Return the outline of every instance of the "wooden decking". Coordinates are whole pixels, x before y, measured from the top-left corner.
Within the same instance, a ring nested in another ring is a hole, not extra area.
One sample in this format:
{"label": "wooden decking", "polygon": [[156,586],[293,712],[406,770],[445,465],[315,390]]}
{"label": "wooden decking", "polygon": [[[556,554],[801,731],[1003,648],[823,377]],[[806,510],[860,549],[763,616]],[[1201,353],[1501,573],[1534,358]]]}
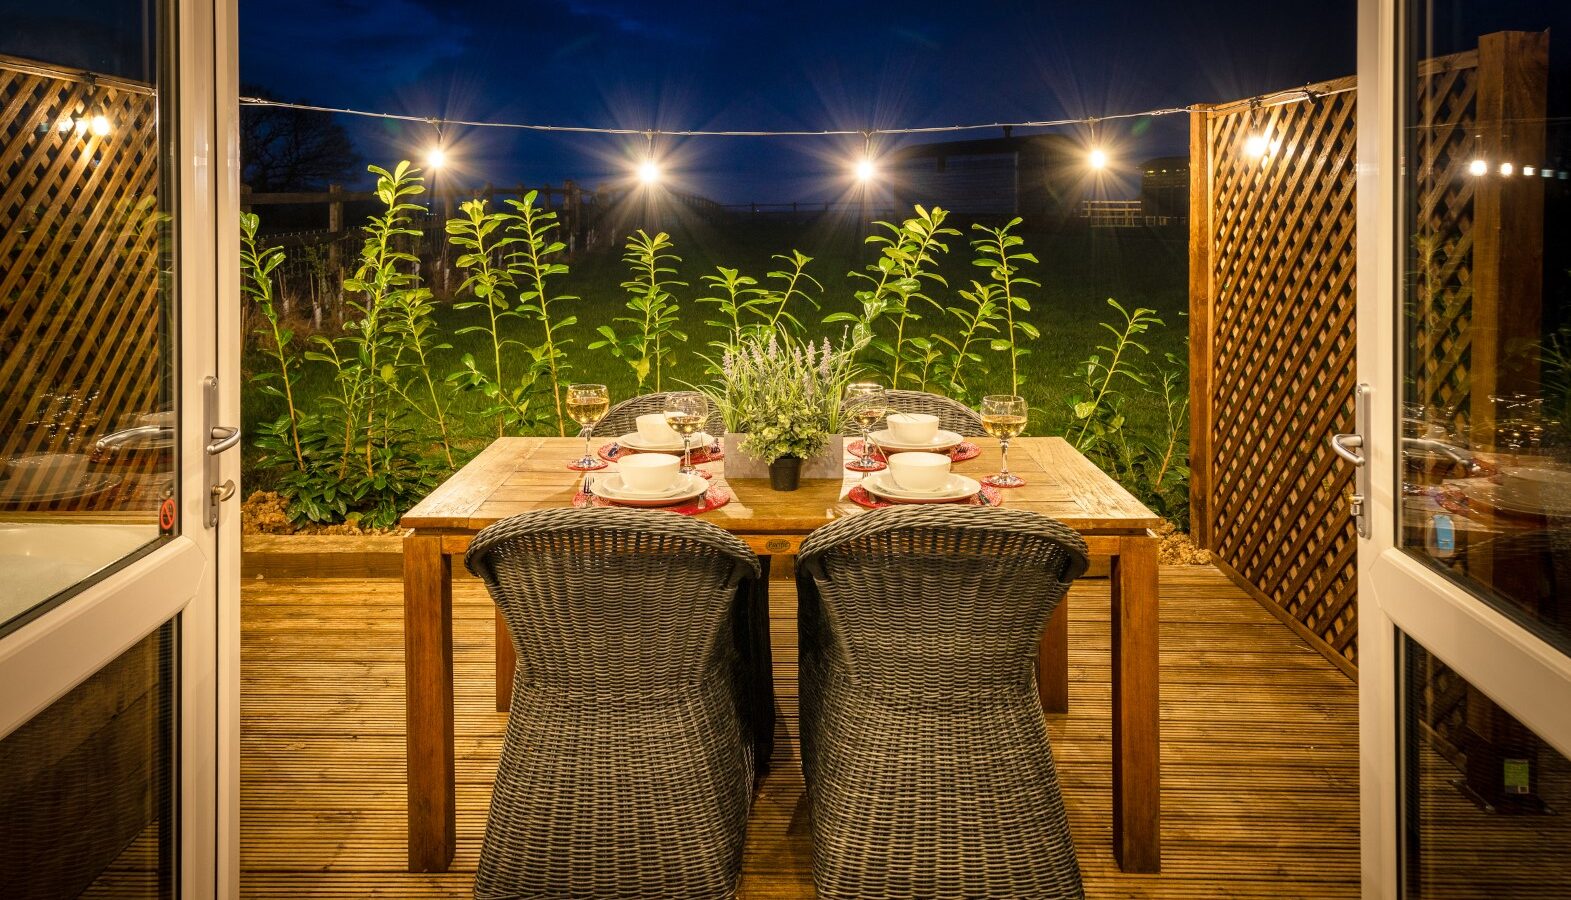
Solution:
{"label": "wooden decking", "polygon": [[[1111,856],[1108,597],[1106,580],[1083,580],[1071,594],[1071,713],[1048,720],[1075,837],[1091,898],[1356,898],[1358,841],[1356,688],[1348,679],[1214,570],[1197,566],[1162,571],[1163,873],[1125,876]],[[438,876],[405,873],[401,585],[394,580],[248,579],[243,587],[242,896],[252,898],[469,897],[504,720],[492,707],[492,612],[479,582],[463,579],[455,586],[459,845],[453,871]],[[786,734],[751,821],[741,898],[811,898],[810,839],[795,748],[795,596],[790,581],[772,585],[777,690]]]}

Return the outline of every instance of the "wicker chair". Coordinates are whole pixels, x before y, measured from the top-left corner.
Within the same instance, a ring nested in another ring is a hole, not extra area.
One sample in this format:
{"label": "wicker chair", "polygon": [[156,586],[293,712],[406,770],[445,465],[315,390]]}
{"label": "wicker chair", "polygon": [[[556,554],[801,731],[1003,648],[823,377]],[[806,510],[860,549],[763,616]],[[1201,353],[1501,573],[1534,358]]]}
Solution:
{"label": "wicker chair", "polygon": [[802,545],[798,563],[802,758],[812,817],[816,896],[834,900],[1082,898],[1081,879],[1037,693],[1035,662],[1040,634],[1053,609],[1087,565],[1086,544],[1072,530],[1040,514],[996,508],[907,506],[848,517],[816,530]]}
{"label": "wicker chair", "polygon": [[[609,409],[606,415],[591,429],[591,437],[618,437],[636,430],[636,420],[638,416],[655,412],[663,412],[666,408],[667,391],[640,395],[621,401]],[[711,405],[711,410],[704,430],[713,437],[718,438],[725,434],[724,420],[720,410]]]}
{"label": "wicker chair", "polygon": [[[938,416],[940,428],[969,437],[985,435],[980,414],[959,402],[940,395],[927,392],[901,389],[886,391],[889,412],[926,413]],[[844,434],[860,436],[860,429],[848,418]]]}
{"label": "wicker chair", "polygon": [[732,898],[737,885],[757,760],[761,764],[773,731],[766,600],[758,584],[759,560],[742,542],[713,525],[672,513],[613,509],[558,509],[518,515],[481,530],[466,553],[465,566],[484,581],[513,634],[520,661],[475,884],[476,898]]}

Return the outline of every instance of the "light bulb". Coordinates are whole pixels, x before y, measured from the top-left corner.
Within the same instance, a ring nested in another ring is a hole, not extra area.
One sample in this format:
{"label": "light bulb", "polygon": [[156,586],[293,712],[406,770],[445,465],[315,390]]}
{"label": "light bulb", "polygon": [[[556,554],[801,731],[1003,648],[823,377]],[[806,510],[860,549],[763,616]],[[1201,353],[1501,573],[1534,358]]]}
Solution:
{"label": "light bulb", "polygon": [[110,120],[105,116],[101,114],[93,116],[90,120],[89,126],[93,135],[101,137],[109,135],[111,131],[111,125]]}
{"label": "light bulb", "polygon": [[1249,156],[1259,157],[1264,155],[1269,148],[1269,139],[1263,134],[1256,134],[1248,137],[1245,143],[1245,151]]}
{"label": "light bulb", "polygon": [[427,166],[432,169],[440,169],[445,165],[446,159],[446,155],[444,149],[438,146],[433,148],[427,153],[426,160]]}
{"label": "light bulb", "polygon": [[1480,158],[1472,160],[1469,165],[1469,171],[1472,176],[1482,176],[1486,174],[1488,169],[1486,161]]}
{"label": "light bulb", "polygon": [[855,165],[854,170],[856,178],[860,181],[865,182],[870,181],[876,177],[876,167],[871,159],[864,158],[858,161]]}
{"label": "light bulb", "polygon": [[640,181],[647,185],[653,184],[659,181],[661,176],[660,168],[654,160],[650,159],[645,161],[638,166],[637,175]]}
{"label": "light bulb", "polygon": [[1104,150],[1098,148],[1091,151],[1089,155],[1089,164],[1092,169],[1097,170],[1104,170],[1108,164],[1108,156]]}
{"label": "light bulb", "polygon": [[1508,162],[1502,162],[1499,167],[1499,174],[1508,177],[1514,174],[1514,167],[1512,163]]}
{"label": "light bulb", "polygon": [[75,126],[75,121],[72,117],[68,116],[60,120],[57,126],[57,130],[63,134],[71,132]]}
{"label": "light bulb", "polygon": [[1534,175],[1536,171],[1535,167],[1531,166],[1524,166],[1522,172],[1524,176],[1530,177]]}

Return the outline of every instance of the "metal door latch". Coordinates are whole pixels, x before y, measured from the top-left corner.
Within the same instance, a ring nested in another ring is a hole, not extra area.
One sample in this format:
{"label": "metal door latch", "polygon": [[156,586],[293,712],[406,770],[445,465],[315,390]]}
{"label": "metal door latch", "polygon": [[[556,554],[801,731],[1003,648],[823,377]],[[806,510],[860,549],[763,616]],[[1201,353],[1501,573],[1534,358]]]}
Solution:
{"label": "metal door latch", "polygon": [[218,525],[220,504],[232,498],[236,492],[236,486],[233,480],[218,481],[220,473],[219,458],[222,453],[237,446],[241,438],[240,427],[216,424],[218,408],[218,382],[216,377],[208,376],[203,380],[204,402],[203,432],[206,436],[204,465],[205,483],[210,485],[207,501],[206,524],[209,529]]}
{"label": "metal door latch", "polygon": [[1369,525],[1365,505],[1370,489],[1370,468],[1367,463],[1366,435],[1370,434],[1369,421],[1369,396],[1372,389],[1366,384],[1358,384],[1355,393],[1355,426],[1357,430],[1353,432],[1332,434],[1328,439],[1329,448],[1340,457],[1357,467],[1355,477],[1355,487],[1348,497],[1349,509],[1359,536],[1363,538],[1369,538]]}

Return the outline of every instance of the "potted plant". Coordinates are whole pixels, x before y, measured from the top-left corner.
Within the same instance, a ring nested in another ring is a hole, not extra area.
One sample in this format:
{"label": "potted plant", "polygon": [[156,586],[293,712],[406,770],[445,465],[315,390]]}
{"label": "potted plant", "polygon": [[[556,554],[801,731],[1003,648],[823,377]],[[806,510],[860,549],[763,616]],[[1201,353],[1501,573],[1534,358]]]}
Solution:
{"label": "potted plant", "polygon": [[721,383],[706,391],[724,416],[727,432],[725,443],[727,477],[736,478],[763,477],[766,469],[776,490],[794,490],[801,478],[838,478],[842,476],[841,397],[845,384],[855,375],[853,346],[835,347],[826,339],[817,345],[777,333],[746,337],[723,354]]}

